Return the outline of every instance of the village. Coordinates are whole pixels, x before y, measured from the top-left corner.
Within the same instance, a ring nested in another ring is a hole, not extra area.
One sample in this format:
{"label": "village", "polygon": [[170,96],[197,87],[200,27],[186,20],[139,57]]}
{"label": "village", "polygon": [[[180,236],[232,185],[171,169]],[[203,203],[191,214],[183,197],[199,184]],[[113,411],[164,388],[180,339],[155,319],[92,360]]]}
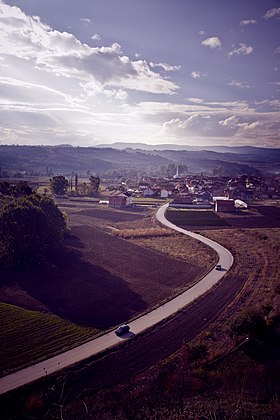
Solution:
{"label": "village", "polygon": [[170,178],[150,177],[143,177],[139,180],[133,179],[128,179],[124,181],[118,186],[108,185],[103,193],[105,199],[99,200],[100,204],[107,204],[111,207],[123,207],[136,205],[147,205],[153,203],[153,199],[158,201],[155,205],[160,204],[160,200],[166,200],[170,201],[170,206],[175,207],[195,209],[208,209],[212,208],[218,212],[230,212],[246,208],[250,202],[258,200],[280,199],[280,185],[279,181],[276,177],[250,176],[244,175],[235,177],[225,176],[185,175],[180,175],[177,167],[177,174]]}

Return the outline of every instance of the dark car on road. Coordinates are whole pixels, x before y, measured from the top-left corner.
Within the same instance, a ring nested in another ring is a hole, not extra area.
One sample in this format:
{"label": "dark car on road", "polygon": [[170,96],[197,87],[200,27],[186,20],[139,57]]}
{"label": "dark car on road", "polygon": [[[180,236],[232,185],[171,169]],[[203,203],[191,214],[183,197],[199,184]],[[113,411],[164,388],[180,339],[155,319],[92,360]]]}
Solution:
{"label": "dark car on road", "polygon": [[129,332],[130,328],[130,326],[126,324],[121,326],[120,326],[115,330],[115,334],[119,336],[121,336]]}

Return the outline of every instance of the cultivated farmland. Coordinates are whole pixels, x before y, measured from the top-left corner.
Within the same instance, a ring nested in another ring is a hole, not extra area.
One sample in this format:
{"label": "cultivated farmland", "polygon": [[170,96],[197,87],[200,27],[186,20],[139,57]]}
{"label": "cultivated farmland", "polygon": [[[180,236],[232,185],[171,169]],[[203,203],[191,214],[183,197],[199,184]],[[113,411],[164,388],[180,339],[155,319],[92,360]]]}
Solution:
{"label": "cultivated farmland", "polygon": [[179,209],[181,210],[169,208],[166,214],[166,218],[171,222],[178,226],[183,227],[215,227],[228,226],[227,221],[223,220],[213,211],[205,210],[197,210]]}
{"label": "cultivated farmland", "polygon": [[51,314],[42,313],[28,310],[12,305],[0,303],[0,318],[5,328],[1,328],[0,333],[1,350],[0,355],[0,374],[6,373],[18,367],[22,367],[29,364],[34,360],[38,361],[44,357],[56,354],[70,347],[73,347],[86,341],[95,335],[98,331],[91,328],[85,328],[69,322]]}
{"label": "cultivated farmland", "polygon": [[[71,230],[65,241],[65,249],[53,256],[50,264],[23,272],[6,273],[0,288],[0,300],[8,304],[15,304],[26,309],[3,306],[4,323],[10,327],[0,339],[9,349],[12,344],[15,351],[11,353],[10,368],[30,363],[60,350],[72,347],[94,335],[97,330],[105,330],[139,315],[184,290],[200,278],[215,262],[215,255],[205,246],[194,240],[189,241],[184,238],[158,226],[151,209],[114,210],[97,204],[76,202],[72,203],[67,200],[62,208],[68,215],[68,222]],[[129,240],[113,235],[113,230],[123,231],[125,227],[136,233],[136,226],[144,228],[139,235],[127,235],[135,237]],[[9,353],[3,351],[3,365],[7,363]],[[200,258],[195,258],[194,249],[200,252]],[[172,245],[166,245],[169,238]],[[14,322],[14,315],[19,322]],[[79,329],[76,324],[84,326]],[[18,350],[24,348],[23,354]]]}

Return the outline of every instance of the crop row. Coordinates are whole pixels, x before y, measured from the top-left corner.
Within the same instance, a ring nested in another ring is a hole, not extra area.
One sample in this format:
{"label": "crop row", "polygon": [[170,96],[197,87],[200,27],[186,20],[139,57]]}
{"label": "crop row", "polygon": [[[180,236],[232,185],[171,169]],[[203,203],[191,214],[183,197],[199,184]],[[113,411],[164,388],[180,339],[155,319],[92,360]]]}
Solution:
{"label": "crop row", "polygon": [[38,360],[55,354],[66,349],[83,342],[95,335],[97,330],[76,325],[51,314],[36,312],[17,307],[17,306],[0,303],[0,317],[4,326],[0,332],[0,340],[2,347],[0,354],[0,374],[30,364]]}

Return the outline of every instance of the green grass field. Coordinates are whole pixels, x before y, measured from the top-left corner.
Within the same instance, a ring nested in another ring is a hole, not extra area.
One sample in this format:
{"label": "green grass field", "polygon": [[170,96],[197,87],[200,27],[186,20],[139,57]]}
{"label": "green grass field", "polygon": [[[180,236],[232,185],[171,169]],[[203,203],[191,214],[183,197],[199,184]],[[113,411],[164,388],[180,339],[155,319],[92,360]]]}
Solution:
{"label": "green grass field", "polygon": [[214,211],[204,210],[182,210],[172,209],[170,207],[166,213],[166,218],[171,222],[179,226],[202,226],[200,227],[209,226],[213,227],[216,226],[228,226],[227,222],[219,217]]}
{"label": "green grass field", "polygon": [[26,366],[43,359],[52,356],[86,341],[98,333],[98,330],[82,327],[69,322],[51,314],[27,310],[10,304],[0,303],[0,315],[2,326],[0,333],[1,350],[0,353],[0,375],[21,367]]}

